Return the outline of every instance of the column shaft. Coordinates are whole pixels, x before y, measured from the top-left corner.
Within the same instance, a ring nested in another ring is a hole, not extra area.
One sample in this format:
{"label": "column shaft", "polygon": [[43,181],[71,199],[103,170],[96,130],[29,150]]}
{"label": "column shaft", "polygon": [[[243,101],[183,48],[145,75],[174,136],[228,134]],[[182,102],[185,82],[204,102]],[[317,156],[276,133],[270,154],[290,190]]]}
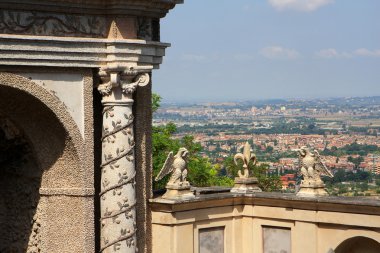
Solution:
{"label": "column shaft", "polygon": [[105,253],[112,253],[116,252],[125,253],[133,253],[137,252],[136,231],[137,231],[136,220],[136,201],[135,178],[136,174],[135,161],[135,144],[133,128],[133,122],[134,118],[132,110],[133,101],[132,96],[138,86],[144,86],[148,84],[150,79],[148,74],[140,74],[135,82],[125,80],[121,81],[118,75],[112,72],[108,82],[99,86],[99,90],[104,96],[102,100],[103,106],[102,154],[101,177],[100,207],[101,217],[101,247],[100,252]]}

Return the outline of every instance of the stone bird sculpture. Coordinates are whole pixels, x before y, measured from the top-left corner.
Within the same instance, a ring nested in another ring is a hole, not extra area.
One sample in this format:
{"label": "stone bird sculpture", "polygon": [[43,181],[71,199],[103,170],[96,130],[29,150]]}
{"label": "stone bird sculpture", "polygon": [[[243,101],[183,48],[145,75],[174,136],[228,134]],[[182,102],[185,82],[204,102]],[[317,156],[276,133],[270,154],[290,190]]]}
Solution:
{"label": "stone bird sculpture", "polygon": [[185,148],[180,148],[176,155],[174,156],[173,157],[173,152],[170,152],[161,170],[155,179],[155,181],[159,181],[160,180],[167,175],[171,173],[173,173],[172,174],[168,183],[167,182],[167,187],[170,186],[190,186],[189,182],[186,179],[188,171],[187,170],[187,166],[188,150]]}
{"label": "stone bird sculpture", "polygon": [[333,175],[330,171],[325,165],[322,161],[318,151],[314,150],[315,151],[310,151],[310,149],[304,146],[299,149],[293,150],[299,153],[299,159],[300,173],[302,174],[304,182],[302,183],[314,183],[318,184],[319,183],[323,184],[322,179],[321,181],[321,176],[324,176],[333,177]]}

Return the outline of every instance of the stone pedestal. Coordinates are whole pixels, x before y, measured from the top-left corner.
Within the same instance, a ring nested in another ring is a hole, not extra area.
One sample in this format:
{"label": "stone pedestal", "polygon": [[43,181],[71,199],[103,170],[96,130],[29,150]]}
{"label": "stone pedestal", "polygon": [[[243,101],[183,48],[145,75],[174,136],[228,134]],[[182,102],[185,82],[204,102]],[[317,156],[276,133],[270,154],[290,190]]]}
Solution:
{"label": "stone pedestal", "polygon": [[258,192],[262,192],[258,185],[258,181],[257,178],[253,177],[245,178],[236,177],[234,186],[231,190],[231,192],[236,193],[245,193]]}
{"label": "stone pedestal", "polygon": [[162,197],[162,198],[167,199],[191,199],[195,198],[194,194],[190,190],[190,184],[185,184],[187,185],[178,186],[180,185],[167,185],[166,187],[167,191],[166,192]]}
{"label": "stone pedestal", "polygon": [[315,182],[301,181],[300,189],[298,193],[297,192],[297,196],[306,197],[313,197],[324,196],[328,196],[328,192],[325,190],[325,186],[323,182]]}

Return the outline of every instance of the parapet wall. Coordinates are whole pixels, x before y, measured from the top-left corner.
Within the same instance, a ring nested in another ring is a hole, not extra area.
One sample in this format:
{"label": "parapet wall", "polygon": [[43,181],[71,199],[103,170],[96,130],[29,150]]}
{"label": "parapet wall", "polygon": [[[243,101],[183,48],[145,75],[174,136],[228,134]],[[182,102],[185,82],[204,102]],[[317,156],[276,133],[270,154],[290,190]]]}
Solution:
{"label": "parapet wall", "polygon": [[[301,198],[291,194],[258,193],[252,194],[246,194],[218,193],[220,194],[201,195],[192,200],[182,201],[174,201],[157,198],[149,201],[152,209],[153,233],[153,253],[163,252],[200,253],[228,252],[233,253],[291,252],[296,253],[320,253],[345,252],[340,250],[350,240],[362,241],[371,253],[380,252],[380,204],[378,200],[359,198],[326,197],[320,198]],[[366,239],[372,243],[365,243]]]}

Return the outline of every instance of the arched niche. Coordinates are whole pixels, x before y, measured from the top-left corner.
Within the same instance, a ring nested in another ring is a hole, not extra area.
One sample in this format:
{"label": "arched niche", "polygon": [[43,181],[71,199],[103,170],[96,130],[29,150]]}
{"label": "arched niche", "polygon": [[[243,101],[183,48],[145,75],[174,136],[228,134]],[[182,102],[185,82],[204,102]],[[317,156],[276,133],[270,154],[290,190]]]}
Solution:
{"label": "arched niche", "polygon": [[360,236],[356,236],[358,237],[353,237],[345,240],[335,249],[334,253],[376,253],[380,252],[380,243],[373,239],[366,237]]}
{"label": "arched niche", "polygon": [[41,184],[41,188],[58,188],[81,187],[84,175],[80,157],[83,153],[82,149],[83,143],[79,129],[61,101],[42,87],[26,78],[13,74],[0,72],[0,114],[8,118],[18,126],[24,133],[31,145],[40,167],[44,171]]}
{"label": "arched niche", "polygon": [[[80,244],[84,237],[82,230],[78,230],[74,226],[82,216],[84,205],[78,197],[69,198],[77,189],[82,188],[86,175],[81,157],[84,155],[82,138],[79,129],[61,101],[42,87],[28,79],[11,73],[0,73],[0,130],[0,140],[11,142],[14,137],[4,137],[4,133],[11,130],[24,146],[10,146],[15,150],[23,151],[14,159],[19,165],[8,168],[0,168],[0,190],[2,195],[0,198],[0,252],[25,252],[29,253],[46,252],[52,252],[56,249],[60,252],[81,252],[75,247]],[[72,199],[77,202],[72,204]],[[21,162],[26,159],[26,163]]]}
{"label": "arched niche", "polygon": [[0,114],[0,252],[39,252],[40,236],[40,219],[37,212],[38,204],[40,199],[39,190],[41,182],[42,171],[38,165],[31,147],[23,132],[12,122]]}

